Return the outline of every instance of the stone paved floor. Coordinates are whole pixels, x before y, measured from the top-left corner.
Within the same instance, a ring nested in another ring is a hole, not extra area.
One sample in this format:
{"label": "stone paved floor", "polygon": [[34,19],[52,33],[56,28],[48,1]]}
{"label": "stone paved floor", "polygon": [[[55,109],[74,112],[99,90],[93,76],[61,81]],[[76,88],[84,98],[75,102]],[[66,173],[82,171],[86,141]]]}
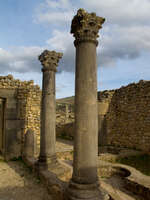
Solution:
{"label": "stone paved floor", "polygon": [[[59,152],[66,152],[74,150],[73,149],[73,141],[72,141],[61,139],[58,138],[56,142],[56,150],[57,154]],[[38,144],[37,149],[37,155],[38,157],[40,151],[40,147]]]}
{"label": "stone paved floor", "polygon": [[60,152],[71,151],[73,150],[73,141],[65,140],[61,139],[57,139],[56,144],[56,152]]}

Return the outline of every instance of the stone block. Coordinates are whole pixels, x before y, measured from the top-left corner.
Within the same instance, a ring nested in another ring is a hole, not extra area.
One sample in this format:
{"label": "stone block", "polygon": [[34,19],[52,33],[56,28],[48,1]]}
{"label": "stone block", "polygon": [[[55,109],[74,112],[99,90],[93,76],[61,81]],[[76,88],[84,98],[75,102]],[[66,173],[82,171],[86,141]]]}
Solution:
{"label": "stone block", "polygon": [[7,129],[5,132],[5,143],[4,156],[6,160],[11,160],[9,159],[18,158],[20,155],[21,157],[21,131],[16,129],[17,128],[13,128],[11,129]]}
{"label": "stone block", "polygon": [[29,157],[34,157],[36,153],[37,149],[37,142],[36,135],[32,129],[28,129],[25,135],[24,140],[23,156],[23,157],[27,157],[31,158]]}

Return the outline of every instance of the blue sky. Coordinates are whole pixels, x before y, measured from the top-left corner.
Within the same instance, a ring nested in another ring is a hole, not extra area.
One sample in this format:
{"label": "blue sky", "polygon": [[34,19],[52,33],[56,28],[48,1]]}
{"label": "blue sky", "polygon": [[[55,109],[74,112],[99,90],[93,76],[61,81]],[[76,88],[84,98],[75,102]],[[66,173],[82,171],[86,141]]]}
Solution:
{"label": "blue sky", "polygon": [[1,29],[0,36],[0,75],[13,74],[14,77],[23,80],[29,80],[33,79],[35,83],[41,85],[42,81],[41,65],[37,58],[41,54],[44,49],[55,50],[64,54],[62,59],[58,67],[58,72],[56,75],[56,97],[60,98],[74,95],[74,69],[75,49],[73,43],[74,39],[70,33],[71,20],[80,7],[85,9],[90,12],[96,12],[97,16],[105,17],[106,21],[100,31],[99,45],[97,49],[98,77],[98,90],[115,89],[133,82],[137,82],[142,79],[146,80],[150,80],[150,23],[150,0],[136,0],[105,0],[101,1],[95,0],[30,0],[23,1],[19,0],[1,0],[0,9],[0,25]]}

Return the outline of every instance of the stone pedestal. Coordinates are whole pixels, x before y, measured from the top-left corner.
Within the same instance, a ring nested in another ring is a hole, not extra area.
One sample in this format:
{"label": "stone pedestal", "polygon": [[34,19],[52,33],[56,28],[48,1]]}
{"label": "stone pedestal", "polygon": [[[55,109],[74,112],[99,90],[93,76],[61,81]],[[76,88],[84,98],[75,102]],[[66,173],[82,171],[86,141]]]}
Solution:
{"label": "stone pedestal", "polygon": [[67,191],[68,199],[73,200],[82,199],[95,200],[102,199],[102,196],[99,187],[97,172],[98,141],[98,123],[97,100],[97,75],[96,52],[96,47],[98,43],[97,39],[99,30],[104,21],[105,18],[97,17],[95,13],[88,13],[82,9],[79,9],[76,16],[72,20],[71,32],[74,35],[75,39],[74,43],[76,48],[76,54],[75,95],[75,123],[74,146],[74,152],[73,171],[72,180],[71,180]]}
{"label": "stone pedestal", "polygon": [[55,97],[55,76],[56,68],[58,64],[59,60],[62,56],[62,53],[57,53],[54,51],[50,51],[46,50],[38,57],[41,62],[43,66],[42,70],[43,72],[42,94],[42,98],[41,117],[41,127],[40,148],[40,154],[38,162],[39,167],[46,169],[54,167],[56,167],[57,162],[55,149],[56,137],[55,129],[56,127],[55,122],[56,124],[56,118]]}
{"label": "stone pedestal", "polygon": [[37,142],[36,135],[32,129],[28,129],[25,135],[24,143],[23,156],[23,157],[28,158],[34,158],[36,154],[37,150]]}

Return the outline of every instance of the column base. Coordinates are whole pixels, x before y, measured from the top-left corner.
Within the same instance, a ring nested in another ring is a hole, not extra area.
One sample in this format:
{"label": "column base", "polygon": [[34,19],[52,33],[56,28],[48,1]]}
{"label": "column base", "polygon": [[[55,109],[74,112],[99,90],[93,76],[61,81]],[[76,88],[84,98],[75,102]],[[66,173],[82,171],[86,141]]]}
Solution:
{"label": "column base", "polygon": [[39,158],[36,164],[36,167],[40,170],[46,170],[56,168],[56,167],[58,164],[57,158],[56,155],[54,155],[50,157],[43,156],[39,156]]}
{"label": "column base", "polygon": [[93,184],[82,184],[76,183],[71,180],[69,184],[69,187],[67,188],[65,196],[66,196],[66,200],[110,200],[109,195],[105,194],[104,194],[100,191],[99,184],[98,182],[97,182]]}
{"label": "column base", "polygon": [[[72,170],[66,165],[62,162],[57,160],[56,158],[55,162],[51,163],[41,162],[39,159],[36,163],[35,161],[34,168],[34,172],[35,172],[37,176],[42,177],[43,177],[44,174],[45,177],[49,177],[49,175],[51,175],[55,177],[55,178],[57,177],[60,181],[67,182],[70,178],[72,174]],[[54,182],[55,184],[55,181]]]}

